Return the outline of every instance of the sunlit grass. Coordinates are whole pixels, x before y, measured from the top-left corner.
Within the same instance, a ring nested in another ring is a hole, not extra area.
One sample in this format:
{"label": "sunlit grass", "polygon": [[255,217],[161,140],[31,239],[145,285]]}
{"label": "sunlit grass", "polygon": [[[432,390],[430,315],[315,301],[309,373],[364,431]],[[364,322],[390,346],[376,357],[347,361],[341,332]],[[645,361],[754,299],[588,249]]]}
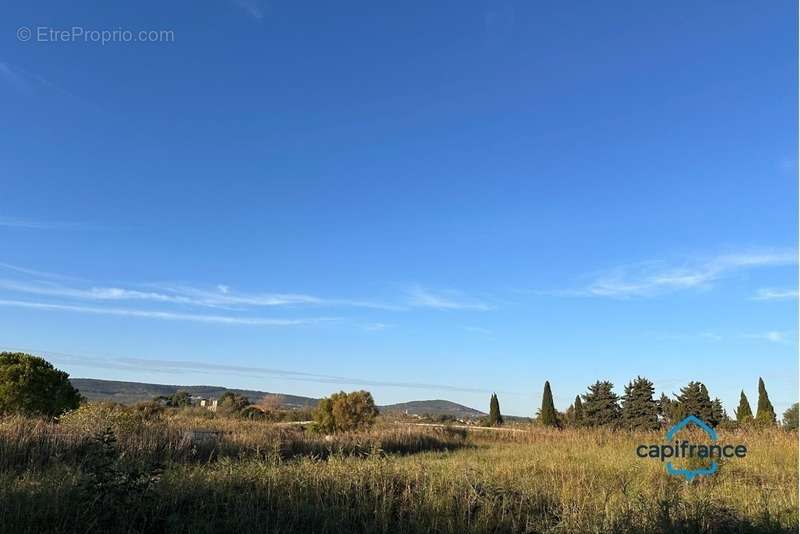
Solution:
{"label": "sunlit grass", "polygon": [[[726,462],[715,476],[689,482],[666,474],[661,461],[635,457],[636,444],[662,441],[662,434],[634,434],[596,430],[549,430],[536,428],[517,433],[473,433],[465,444],[427,450],[422,435],[438,436],[433,429],[382,428],[364,436],[336,437],[373,444],[354,456],[345,447],[320,459],[309,446],[307,455],[248,454],[259,440],[278,431],[271,425],[230,421],[214,423],[242,434],[231,441],[243,446],[201,461],[183,461],[181,454],[173,457],[160,480],[139,502],[102,513],[91,507],[91,495],[82,490],[83,471],[80,463],[51,462],[23,471],[4,464],[0,490],[0,531],[13,532],[196,532],[582,532],[796,532],[798,521],[798,435],[778,430],[720,435],[721,440],[747,444],[748,457]],[[399,443],[405,438],[418,444],[398,455],[383,449],[377,443]],[[13,437],[0,426],[0,447],[10,451]],[[294,440],[327,443],[324,437],[295,434]],[[142,438],[131,437],[119,440],[122,453]],[[27,435],[27,446],[36,440]],[[49,434],[40,428],[40,438]]]}

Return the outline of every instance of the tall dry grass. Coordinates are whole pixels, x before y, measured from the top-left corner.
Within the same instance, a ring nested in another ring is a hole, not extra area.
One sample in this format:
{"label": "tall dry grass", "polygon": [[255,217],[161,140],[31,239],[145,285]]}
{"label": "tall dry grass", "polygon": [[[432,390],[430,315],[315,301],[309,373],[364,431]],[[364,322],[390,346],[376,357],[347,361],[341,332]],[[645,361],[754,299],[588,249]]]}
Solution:
{"label": "tall dry grass", "polygon": [[[591,429],[567,430],[530,429],[525,432],[477,432],[468,437],[431,428],[380,428],[364,434],[327,438],[264,423],[230,420],[205,420],[178,417],[126,427],[127,421],[117,422],[119,459],[99,477],[96,464],[87,461],[94,446],[86,425],[74,421],[59,425],[26,420],[6,420],[0,424],[0,532],[199,532],[379,532],[383,533],[464,532],[642,533],[657,532],[796,532],[798,521],[798,435],[777,430],[721,435],[721,440],[747,444],[748,457],[725,462],[717,475],[689,482],[666,474],[662,462],[635,457],[636,444],[662,441],[661,433],[634,434]],[[203,430],[222,433],[215,450],[202,461],[188,453],[184,434],[202,423]],[[126,465],[165,457],[167,465],[159,480],[128,471]],[[291,439],[293,454],[274,453],[276,443],[286,444]],[[106,480],[101,491],[86,481]],[[319,446],[327,446],[327,454],[317,454]]]}

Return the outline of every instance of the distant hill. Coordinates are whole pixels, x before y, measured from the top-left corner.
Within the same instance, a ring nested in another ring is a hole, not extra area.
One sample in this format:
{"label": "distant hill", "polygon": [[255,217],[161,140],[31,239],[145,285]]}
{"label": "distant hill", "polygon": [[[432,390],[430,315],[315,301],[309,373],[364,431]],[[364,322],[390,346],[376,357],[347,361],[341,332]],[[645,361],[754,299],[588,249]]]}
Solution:
{"label": "distant hill", "polygon": [[[131,404],[152,399],[158,396],[169,396],[181,389],[191,394],[208,398],[218,398],[227,391],[246,396],[251,402],[255,402],[264,396],[272,393],[256,390],[231,389],[219,386],[197,385],[192,386],[156,384],[81,378],[70,378],[71,383],[90,401],[110,401],[126,404]],[[383,413],[407,413],[413,415],[450,415],[457,418],[472,418],[484,416],[483,412],[450,401],[438,399],[414,401],[377,407]],[[293,395],[277,394],[281,396],[285,407],[290,408],[314,407],[320,399]]]}
{"label": "distant hill", "polygon": [[[128,404],[149,400],[158,396],[169,396],[180,390],[186,391],[190,394],[210,398],[218,398],[227,391],[246,396],[252,402],[257,402],[261,397],[272,394],[264,391],[253,390],[233,389],[217,386],[198,385],[192,386],[155,384],[79,378],[70,378],[71,383],[89,400],[94,401],[102,400]],[[300,396],[280,394],[285,407],[293,408],[313,407],[318,403],[318,399]]]}
{"label": "distant hill", "polygon": [[480,411],[446,400],[436,399],[438,400],[432,400],[414,401],[389,405],[380,407],[381,411],[388,413],[407,413],[410,415],[450,415],[457,418],[473,418],[487,415]]}

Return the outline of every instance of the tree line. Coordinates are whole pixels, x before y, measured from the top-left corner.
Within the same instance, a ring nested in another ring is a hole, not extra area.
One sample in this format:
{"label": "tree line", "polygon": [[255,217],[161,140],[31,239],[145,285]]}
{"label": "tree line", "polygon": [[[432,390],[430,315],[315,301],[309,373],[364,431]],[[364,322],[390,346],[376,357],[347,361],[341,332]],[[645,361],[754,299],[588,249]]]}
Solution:
{"label": "tree line", "polygon": [[[574,401],[563,413],[556,410],[549,380],[544,383],[541,406],[534,419],[538,424],[550,427],[603,427],[636,430],[655,430],[675,423],[692,414],[713,426],[725,428],[773,426],[777,424],[776,414],[762,378],[758,379],[758,399],[755,416],[743,390],[733,420],[726,413],[719,398],[712,399],[705,384],[693,380],[671,399],[665,393],[655,400],[653,382],[640,376],[626,384],[622,397],[615,394],[611,381],[598,381],[589,386],[586,393],[576,396]],[[71,384],[66,373],[55,368],[42,358],[22,353],[0,352],[0,414],[18,414],[53,417],[77,408],[85,400]],[[324,432],[332,432],[363,429],[372,425],[378,412],[371,394],[365,390],[350,393],[340,392],[323,399],[309,416],[314,418],[314,429]],[[218,412],[222,415],[263,419],[279,419],[280,399],[269,397],[253,405],[245,396],[232,392],[227,392],[218,399]],[[189,393],[179,390],[173,396],[158,398],[149,404],[179,408],[191,405]],[[504,423],[497,394],[491,394],[487,423],[496,426]],[[798,429],[798,404],[796,403],[783,414],[783,427],[790,429]]]}
{"label": "tree line", "polygon": [[[747,398],[742,389],[734,420],[728,416],[719,398],[712,399],[705,385],[698,381],[692,381],[671,399],[663,392],[659,399],[654,398],[655,390],[653,382],[646,378],[638,376],[624,387],[624,393],[621,397],[613,391],[614,385],[609,381],[598,381],[588,387],[588,392],[576,396],[574,401],[563,413],[556,410],[549,380],[544,383],[541,406],[534,419],[540,425],[559,428],[568,427],[603,427],[633,430],[656,430],[676,423],[690,415],[697,417],[714,427],[728,428],[743,427],[766,427],[777,425],[777,417],[762,378],[758,379],[758,397],[757,410],[754,416]],[[497,394],[492,394],[490,401],[488,424],[495,426],[503,424]],[[798,429],[798,404],[794,403],[783,415],[783,426],[789,429]]]}

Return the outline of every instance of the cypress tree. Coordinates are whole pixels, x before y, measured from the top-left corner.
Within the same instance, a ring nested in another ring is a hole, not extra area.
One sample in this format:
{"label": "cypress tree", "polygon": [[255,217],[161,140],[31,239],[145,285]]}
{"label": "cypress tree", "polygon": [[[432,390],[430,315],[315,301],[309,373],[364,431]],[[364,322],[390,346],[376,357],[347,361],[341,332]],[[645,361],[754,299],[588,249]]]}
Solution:
{"label": "cypress tree", "polygon": [[584,413],[580,395],[577,395],[573,404],[574,408],[574,420],[577,427],[583,424],[584,417]]}
{"label": "cypress tree", "polygon": [[558,427],[559,423],[556,411],[554,405],[549,381],[546,381],[544,387],[541,409],[538,415],[542,425],[547,426]]}
{"label": "cypress tree", "polygon": [[737,422],[741,424],[746,423],[752,421],[753,417],[752,411],[748,400],[743,390],[742,390],[740,395],[740,399],[739,404],[735,412]]}
{"label": "cypress tree", "polygon": [[490,400],[489,417],[489,426],[499,426],[503,424],[503,420],[502,416],[500,412],[499,403],[496,393],[493,393]]}
{"label": "cypress tree", "polygon": [[608,381],[599,381],[589,387],[589,392],[583,396],[583,403],[584,423],[588,426],[606,426],[615,427],[619,425],[621,412],[618,402],[618,397],[613,391],[613,384]]}
{"label": "cypress tree", "polygon": [[758,387],[759,394],[756,417],[756,421],[760,424],[767,425],[774,425],[776,422],[776,415],[773,407],[770,401],[762,378],[759,378]]}
{"label": "cypress tree", "polygon": [[678,408],[677,412],[681,418],[692,415],[700,419],[709,424],[714,424],[713,418],[712,403],[710,399],[705,385],[699,382],[691,381],[687,386],[681,389],[681,393],[677,396]]}
{"label": "cypress tree", "polygon": [[626,428],[633,430],[657,430],[660,426],[658,420],[658,409],[656,401],[652,397],[654,392],[653,383],[644,377],[638,377],[625,387],[625,392],[622,398],[622,425]]}

